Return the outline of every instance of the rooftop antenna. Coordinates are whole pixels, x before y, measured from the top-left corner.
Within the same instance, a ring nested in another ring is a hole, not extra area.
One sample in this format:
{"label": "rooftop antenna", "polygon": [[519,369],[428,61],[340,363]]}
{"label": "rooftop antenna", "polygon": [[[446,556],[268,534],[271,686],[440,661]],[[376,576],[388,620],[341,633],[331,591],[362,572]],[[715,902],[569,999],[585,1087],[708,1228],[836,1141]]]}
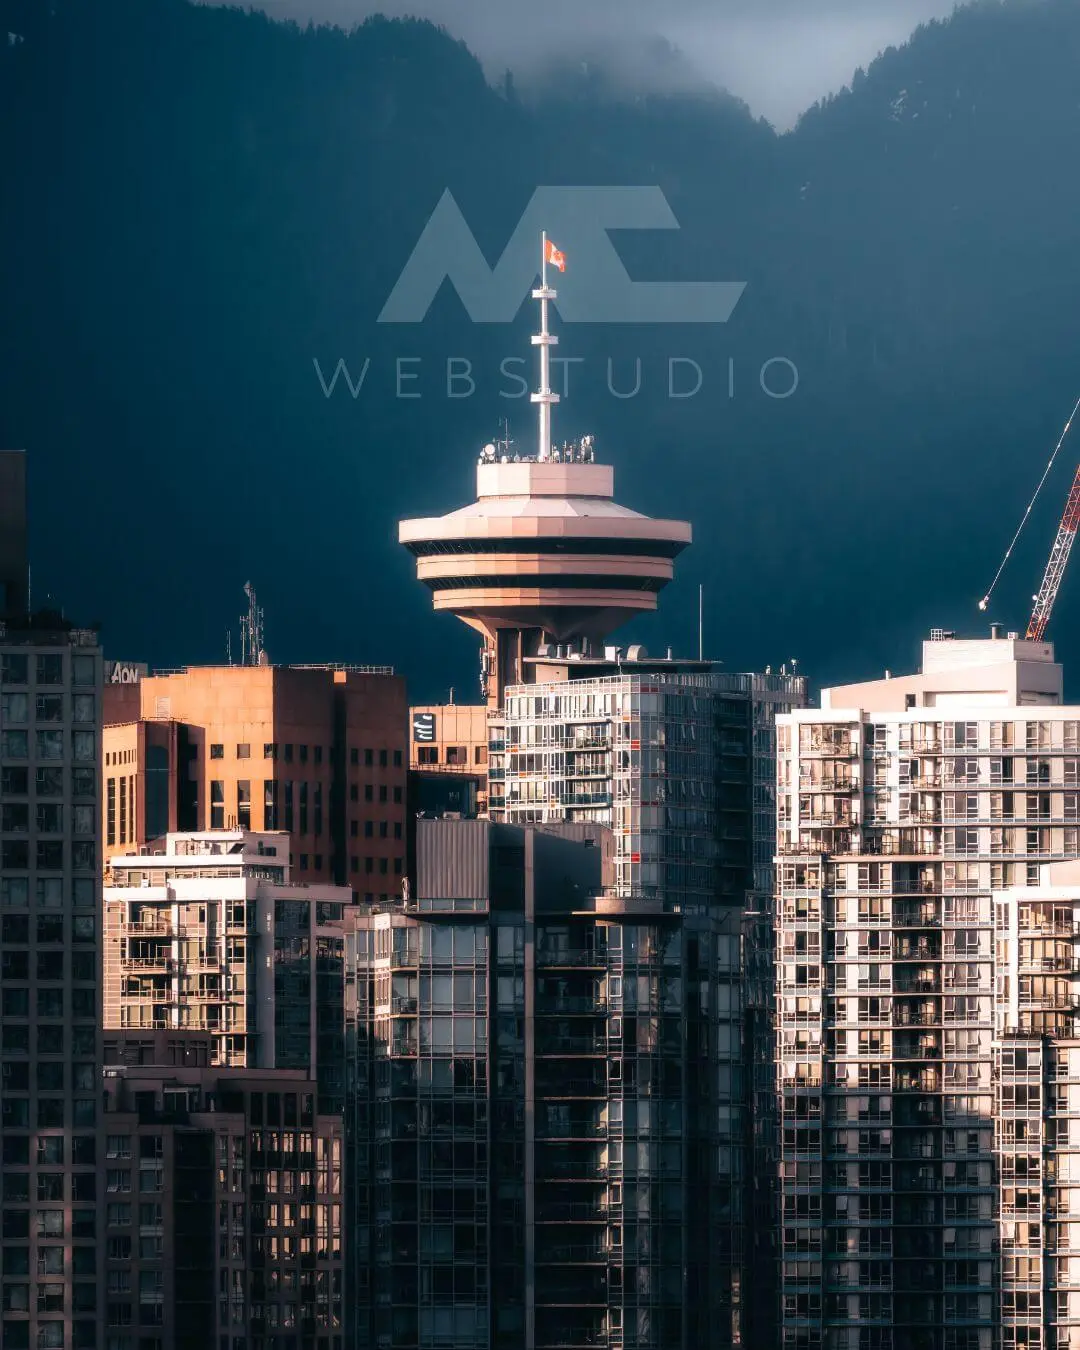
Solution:
{"label": "rooftop antenna", "polygon": [[241,617],[241,666],[262,666],[268,664],[264,643],[264,612],[258,604],[254,588],[250,582],[244,584],[244,592],[248,599],[248,613]]}
{"label": "rooftop antenna", "polygon": [[232,652],[232,636],[231,629],[228,629],[226,635],[226,648],[227,664],[231,667],[233,663]]}
{"label": "rooftop antenna", "polygon": [[540,300],[540,332],[531,337],[532,345],[540,348],[540,389],[531,395],[531,401],[538,405],[539,419],[537,458],[541,463],[551,458],[551,407],[561,400],[550,388],[550,348],[558,343],[558,338],[548,331],[548,303],[556,298],[557,292],[547,284],[547,268],[549,262],[560,271],[565,271],[565,255],[552,244],[544,230],[542,237],[541,286],[532,291],[532,298]]}
{"label": "rooftop antenna", "polygon": [[703,650],[703,584],[699,584],[699,663],[704,661]]}

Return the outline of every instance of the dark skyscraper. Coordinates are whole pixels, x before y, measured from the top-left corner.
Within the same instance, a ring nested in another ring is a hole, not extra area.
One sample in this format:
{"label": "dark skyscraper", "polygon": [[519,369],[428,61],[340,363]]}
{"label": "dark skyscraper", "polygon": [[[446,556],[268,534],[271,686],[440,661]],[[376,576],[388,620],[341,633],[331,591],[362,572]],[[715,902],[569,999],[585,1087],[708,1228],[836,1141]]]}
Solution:
{"label": "dark skyscraper", "polygon": [[0,937],[3,1089],[0,1127],[3,1173],[3,1240],[0,1254],[3,1300],[1,1343],[12,1350],[89,1350],[97,1344],[99,1221],[96,1165],[101,1053],[99,796],[102,660],[96,632],[76,628],[56,614],[28,614],[23,456],[0,454],[0,574],[4,612],[0,620]]}
{"label": "dark skyscraper", "polygon": [[25,457],[23,451],[0,451],[0,616],[25,612],[29,606],[29,574],[27,544],[27,515]]}

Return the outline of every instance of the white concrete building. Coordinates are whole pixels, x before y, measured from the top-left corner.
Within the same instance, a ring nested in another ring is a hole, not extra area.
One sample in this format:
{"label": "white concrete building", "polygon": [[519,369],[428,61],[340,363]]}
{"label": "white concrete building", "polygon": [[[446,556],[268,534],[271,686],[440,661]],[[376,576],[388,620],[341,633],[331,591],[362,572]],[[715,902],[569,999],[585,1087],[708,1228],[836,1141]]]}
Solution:
{"label": "white concrete building", "polygon": [[325,1059],[317,1053],[319,1015],[331,1010],[317,1000],[319,960],[340,963],[343,953],[343,921],[353,895],[348,887],[290,883],[288,832],[255,833],[236,830],[166,835],[163,850],[112,858],[104,892],[105,932],[105,1028],[115,1030],[145,1029],[211,1032],[216,1064],[260,1068],[311,1068]]}
{"label": "white concrete building", "polygon": [[[1042,1282],[1061,1268],[1040,1265],[1047,1250],[1059,1250],[1060,1204],[1043,1182],[1052,1157],[1044,1130],[1059,1129],[1045,1093],[1073,1105],[1056,1074],[1071,1075],[1072,913],[1041,897],[1045,863],[1077,858],[1080,841],[1080,708],[1063,706],[1061,673],[1050,646],[995,634],[989,641],[960,641],[940,632],[925,644],[922,674],[824,690],[820,707],[778,718],[779,863],[776,937],[782,1345],[855,1350],[989,1350],[1002,1326],[1002,1346],[1057,1347],[1076,1344],[1070,1304]],[[1073,1143],[1071,1122],[1053,1137]],[[1050,961],[1037,977],[1030,965]]]}

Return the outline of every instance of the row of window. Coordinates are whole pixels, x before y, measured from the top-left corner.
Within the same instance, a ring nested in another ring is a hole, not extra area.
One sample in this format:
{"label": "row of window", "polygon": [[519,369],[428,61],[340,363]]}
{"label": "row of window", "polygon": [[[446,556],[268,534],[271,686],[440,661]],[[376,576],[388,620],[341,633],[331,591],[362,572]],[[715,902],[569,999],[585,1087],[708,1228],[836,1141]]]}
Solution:
{"label": "row of window", "polygon": [[[34,1077],[37,1091],[65,1091],[68,1065],[62,1061],[41,1060],[36,1064]],[[27,1092],[30,1088],[30,1064],[24,1060],[4,1060],[0,1069],[3,1092]],[[70,1064],[72,1086],[77,1091],[94,1091],[96,1084],[96,1078],[93,1063],[77,1063]]]}
{"label": "row of window", "polygon": [[[60,761],[64,759],[65,734],[60,730],[39,730],[34,733],[35,760],[46,761]],[[7,760],[25,760],[30,758],[30,739],[28,730],[0,730],[0,758]],[[70,733],[72,759],[78,763],[92,763],[96,756],[96,732],[73,729]]]}
{"label": "row of window", "polygon": [[[384,857],[376,859],[369,856],[362,858],[364,875],[371,875],[377,873],[384,876],[389,874],[391,870],[390,860]],[[395,857],[392,861],[392,871],[394,875],[399,876],[403,875],[403,860]],[[350,870],[354,875],[361,871],[361,859],[354,854],[350,860]]]}
{"label": "row of window", "polygon": [[[28,907],[30,895],[29,877],[0,876],[0,909],[19,909]],[[36,909],[63,909],[65,900],[65,885],[63,879],[58,877],[37,877],[35,881],[34,894]],[[98,884],[93,878],[75,878],[71,885],[71,897],[72,907],[79,910],[95,909],[97,904]]]}
{"label": "row of window", "polygon": [[[469,763],[469,746],[446,746],[445,763],[449,766],[466,767]],[[437,765],[440,761],[440,753],[439,746],[417,746],[417,762],[422,765]],[[477,765],[484,764],[487,760],[487,746],[477,745],[473,747],[473,763]]]}
{"label": "row of window", "polygon": [[[61,981],[65,979],[65,952],[37,952],[34,967],[38,981]],[[2,961],[2,972],[5,982],[29,980],[31,966],[28,952],[24,950],[4,951]],[[97,977],[96,957],[93,952],[72,954],[70,978],[74,981],[93,982]]]}
{"label": "row of window", "polygon": [[[77,1202],[92,1202],[96,1200],[96,1172],[90,1171],[84,1173],[38,1172],[34,1189],[37,1202],[64,1202],[67,1198]],[[31,1189],[29,1174],[11,1172],[4,1178],[5,1214],[9,1212],[8,1205],[12,1202],[29,1203]],[[35,1211],[38,1236],[64,1237],[64,1209]],[[22,1236],[8,1233],[5,1227],[5,1236]],[[66,1182],[70,1175],[70,1187]]]}
{"label": "row of window", "polygon": [[[59,802],[40,802],[35,806],[34,823],[35,832],[39,834],[62,834],[64,830],[64,806]],[[9,803],[0,807],[0,830],[5,834],[28,834],[31,828],[30,809],[28,803]],[[71,811],[71,825],[73,834],[77,836],[94,836],[96,827],[94,806],[90,805],[75,805]]]}
{"label": "row of window", "polygon": [[[32,670],[37,685],[52,686],[65,684],[63,653],[38,654],[32,661],[28,654],[5,652],[0,657],[0,683],[15,685],[29,685]],[[72,684],[79,686],[94,686],[96,677],[95,657],[83,655],[73,655],[71,659]]]}
{"label": "row of window", "polygon": [[[38,766],[35,771],[33,788],[38,797],[62,797],[65,793],[65,770],[61,768]],[[22,766],[4,765],[0,772],[0,794],[6,797],[13,796],[22,797],[30,795],[30,783],[29,768]],[[76,768],[70,770],[71,796],[76,799],[95,799],[97,794],[97,774],[93,768]]]}
{"label": "row of window", "polygon": [[[30,695],[26,693],[5,693],[0,696],[0,725],[7,727],[27,725],[31,720],[30,714],[31,708]],[[63,694],[38,694],[33,701],[33,722],[38,723],[63,723],[65,719],[65,699]],[[96,718],[96,702],[94,693],[76,693],[70,695],[71,721],[94,725]]]}
{"label": "row of window", "polygon": [[[304,835],[310,832],[317,836],[322,835],[324,828],[323,784],[289,780],[265,780],[263,784],[263,829],[268,830],[282,829]],[[239,780],[236,785],[236,804],[235,825],[242,829],[253,829],[252,792],[251,780]],[[226,828],[226,785],[224,780],[210,780],[210,829]],[[388,804],[390,800],[399,805],[403,803],[403,790],[399,785],[391,788],[384,784],[377,787],[377,799],[380,804]],[[374,803],[376,799],[376,786],[369,783],[364,785],[364,802]],[[360,800],[359,784],[350,786],[350,801],[356,803]],[[358,835],[358,824],[354,820],[351,831],[352,838]],[[394,826],[396,839],[401,837],[401,826],[399,822]],[[380,826],[380,837],[386,838],[386,822]],[[374,837],[369,831],[370,821],[365,828],[365,837]]]}
{"label": "row of window", "polygon": [[[403,767],[403,752],[399,749],[390,750],[352,747],[350,751],[350,765],[357,767],[363,762],[364,767],[390,767],[391,761],[394,768]],[[263,759],[280,760],[286,763],[294,763],[294,744],[264,743],[263,748]],[[252,758],[250,743],[235,743],[235,759],[246,760]],[[224,743],[210,743],[209,758],[213,760],[222,760],[226,757]],[[296,745],[296,760],[301,764],[309,763],[309,745]],[[322,764],[324,759],[324,746],[310,746],[312,762],[316,765]],[[332,761],[332,752],[327,758]]]}
{"label": "row of window", "polygon": [[[86,1019],[97,1019],[96,992],[93,988],[74,988],[69,991],[62,988],[40,988],[36,990],[35,1011],[37,1017],[61,1019],[65,1016],[65,994],[70,992],[70,1015],[75,1018]],[[30,1014],[29,989],[5,987],[2,992],[0,1007],[3,1017],[27,1018]],[[38,1027],[39,1037],[42,1029]]]}
{"label": "row of window", "polygon": [[[35,1128],[64,1128],[67,1123],[77,1128],[95,1127],[96,1121],[96,1099],[76,1100],[72,1103],[71,1121],[65,1120],[66,1113],[65,1109],[66,1103],[63,1098],[40,1098],[37,1103]],[[1,1121],[3,1130],[31,1129],[29,1103],[27,1099],[8,1097],[3,1100]]]}
{"label": "row of window", "polygon": [[30,840],[14,839],[4,839],[0,844],[0,872],[30,871],[32,857],[37,870],[61,872],[65,869],[65,855],[70,847],[70,860],[72,869],[79,871],[94,871],[96,867],[96,844],[91,840],[77,840],[69,842],[65,840],[37,840],[31,853]]}

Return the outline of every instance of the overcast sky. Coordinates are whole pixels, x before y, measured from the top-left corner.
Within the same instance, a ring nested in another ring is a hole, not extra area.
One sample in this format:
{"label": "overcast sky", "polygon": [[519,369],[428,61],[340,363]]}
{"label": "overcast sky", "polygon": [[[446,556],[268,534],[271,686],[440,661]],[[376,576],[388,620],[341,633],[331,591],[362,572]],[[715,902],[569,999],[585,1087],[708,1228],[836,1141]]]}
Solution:
{"label": "overcast sky", "polygon": [[414,14],[434,20],[464,40],[496,74],[507,66],[523,70],[537,57],[601,34],[660,33],[680,48],[712,80],[727,87],[780,127],[786,127],[818,98],[847,84],[858,65],[867,65],[883,47],[903,42],[920,22],[951,13],[955,0],[382,0],[252,0],[272,16],[329,21],[349,26],[371,13]]}

